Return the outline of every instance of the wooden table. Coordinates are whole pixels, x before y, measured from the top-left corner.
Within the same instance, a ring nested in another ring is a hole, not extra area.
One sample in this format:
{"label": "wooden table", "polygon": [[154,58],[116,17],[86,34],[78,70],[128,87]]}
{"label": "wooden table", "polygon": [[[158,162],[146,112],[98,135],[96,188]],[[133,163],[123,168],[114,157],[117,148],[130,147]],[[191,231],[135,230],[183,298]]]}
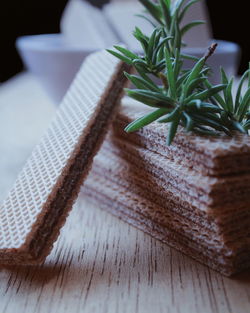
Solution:
{"label": "wooden table", "polygon": [[[0,313],[58,312],[135,313],[158,313],[162,312],[179,313],[245,313],[250,312],[250,272],[233,279],[226,278],[139,231],[97,208],[90,205],[80,196],[51,254],[43,265],[32,267],[16,267],[12,268],[0,267]],[[0,86],[0,198],[3,199],[25,160],[54,115],[56,108],[47,97],[37,82],[27,74],[23,74]]]}

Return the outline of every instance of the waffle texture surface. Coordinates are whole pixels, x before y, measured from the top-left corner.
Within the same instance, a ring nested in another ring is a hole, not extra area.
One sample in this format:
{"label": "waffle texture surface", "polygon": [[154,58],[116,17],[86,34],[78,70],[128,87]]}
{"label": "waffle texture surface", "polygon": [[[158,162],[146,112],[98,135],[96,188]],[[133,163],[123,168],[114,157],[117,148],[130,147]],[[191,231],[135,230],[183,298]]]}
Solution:
{"label": "waffle texture surface", "polygon": [[130,103],[126,100],[126,105],[123,106],[121,113],[114,126],[120,137],[144,147],[149,150],[162,154],[169,158],[174,158],[185,165],[188,163],[196,170],[210,176],[218,176],[229,175],[241,172],[250,172],[250,136],[238,133],[231,137],[223,135],[216,137],[207,137],[189,133],[188,135],[183,131],[180,130],[174,140],[174,144],[170,146],[166,146],[166,134],[168,125],[155,122],[140,130],[134,134],[126,134],[123,130],[128,123],[142,116],[147,112],[143,106],[137,103]]}
{"label": "waffle texture surface", "polygon": [[[70,165],[72,165],[77,154],[79,141],[88,136],[96,121],[102,107],[106,105],[105,101],[109,94],[114,92],[114,99],[119,96],[118,94],[122,89],[122,85],[117,92],[112,90],[113,85],[121,78],[121,62],[106,52],[102,51],[94,54],[87,58],[61,104],[55,117],[51,125],[38,144],[17,179],[14,185],[6,199],[0,207],[0,260],[8,260],[8,252],[12,254],[11,258],[15,258],[16,254],[29,253],[30,244],[34,237],[39,236],[37,232],[39,227],[44,223],[46,228],[46,232],[50,232],[53,227],[46,218],[47,212],[44,208],[49,206],[57,195],[65,191],[60,189]],[[91,149],[97,149],[94,145]],[[44,232],[42,236],[48,236]],[[115,107],[115,102],[111,105]],[[108,110],[112,110],[110,106]]]}

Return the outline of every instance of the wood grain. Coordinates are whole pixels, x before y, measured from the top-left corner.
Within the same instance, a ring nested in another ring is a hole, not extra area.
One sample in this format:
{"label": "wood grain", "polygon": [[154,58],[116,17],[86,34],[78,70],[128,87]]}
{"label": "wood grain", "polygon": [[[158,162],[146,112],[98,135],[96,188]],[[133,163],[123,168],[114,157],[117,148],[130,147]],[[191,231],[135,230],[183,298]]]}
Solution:
{"label": "wood grain", "polygon": [[[228,279],[168,247],[95,207],[89,204],[80,196],[50,256],[43,265],[32,267],[0,267],[0,312],[9,313],[67,312],[130,313],[166,312],[177,313],[245,313],[250,311],[250,273],[246,273],[233,279]],[[4,197],[30,151],[53,116],[55,108],[34,80],[29,75],[23,75],[0,87],[0,139],[1,143],[0,158],[0,199]]]}

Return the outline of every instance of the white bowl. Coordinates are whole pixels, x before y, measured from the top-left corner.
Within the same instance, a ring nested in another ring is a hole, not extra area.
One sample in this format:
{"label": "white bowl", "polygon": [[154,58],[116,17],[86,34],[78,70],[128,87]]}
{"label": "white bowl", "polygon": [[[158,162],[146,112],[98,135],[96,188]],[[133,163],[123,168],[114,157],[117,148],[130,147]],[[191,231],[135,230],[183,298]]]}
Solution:
{"label": "white bowl", "polygon": [[64,39],[63,34],[46,34],[44,35],[24,36],[17,39],[16,45],[24,63],[28,70],[40,79],[41,82],[49,94],[56,103],[60,102],[66,92],[83,61],[90,53],[94,52],[94,50],[85,50],[81,47],[69,45]]}

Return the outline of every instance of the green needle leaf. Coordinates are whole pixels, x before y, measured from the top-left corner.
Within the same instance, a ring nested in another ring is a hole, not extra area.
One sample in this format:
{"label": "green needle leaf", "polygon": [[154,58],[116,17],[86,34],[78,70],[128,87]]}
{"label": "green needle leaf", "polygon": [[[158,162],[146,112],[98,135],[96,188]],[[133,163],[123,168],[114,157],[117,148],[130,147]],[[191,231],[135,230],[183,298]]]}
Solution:
{"label": "green needle leaf", "polygon": [[165,25],[167,28],[168,29],[171,23],[171,14],[169,9],[170,7],[169,3],[164,0],[159,0],[162,10],[165,22]]}
{"label": "green needle leaf", "polygon": [[147,75],[144,71],[143,67],[142,69],[141,66],[138,64],[134,64],[135,68],[142,78],[148,82],[149,84],[154,85],[157,89],[158,87]]}
{"label": "green needle leaf", "polygon": [[118,50],[118,51],[122,53],[127,57],[133,60],[133,59],[137,59],[139,58],[138,55],[137,55],[123,47],[115,45],[114,44],[114,48]]}
{"label": "green needle leaf", "polygon": [[161,108],[166,108],[170,109],[173,108],[174,104],[174,100],[164,95],[157,92],[150,91],[146,90],[134,89],[125,89],[126,93],[127,91],[128,96],[140,102],[144,103],[149,106]]}
{"label": "green needle leaf", "polygon": [[227,85],[225,85],[221,84],[213,87],[209,89],[192,95],[187,99],[187,103],[192,100],[196,98],[197,99],[202,100],[206,100],[215,95],[221,91],[226,88]]}
{"label": "green needle leaf", "polygon": [[142,4],[145,7],[155,20],[161,24],[162,24],[161,15],[161,11],[159,7],[159,6],[152,2],[148,0],[139,0]]}
{"label": "green needle leaf", "polygon": [[132,132],[136,131],[149,124],[155,121],[168,112],[168,110],[164,109],[159,109],[146,115],[140,118],[139,118],[128,125],[125,129],[125,131],[129,133]]}
{"label": "green needle leaf", "polygon": [[[196,62],[200,59],[197,57],[185,54],[182,53],[181,56],[183,59],[191,60]],[[197,0],[199,1],[201,0]]]}
{"label": "green needle leaf", "polygon": [[182,36],[192,28],[199,25],[204,24],[204,21],[202,21],[196,20],[198,21],[194,21],[184,26],[181,30],[181,34]]}
{"label": "green needle leaf", "polygon": [[138,27],[136,27],[133,33],[134,37],[139,41],[145,53],[146,54],[147,54],[148,44],[148,39],[142,32]]}
{"label": "green needle leaf", "polygon": [[[225,110],[227,110],[227,105],[223,99],[219,94],[215,94],[211,99],[213,99],[213,97],[216,101],[221,107],[222,108]],[[204,83],[207,88],[210,89],[212,88],[212,85],[207,79]]]}
{"label": "green needle leaf", "polygon": [[188,72],[185,73],[180,76],[179,77],[177,81],[177,86],[179,87],[183,86],[183,84],[187,78],[190,74],[189,70]]}
{"label": "green needle leaf", "polygon": [[248,122],[244,123],[244,129],[249,130],[250,128],[250,121],[246,121]]}
{"label": "green needle leaf", "polygon": [[220,68],[221,75],[221,79],[223,83],[224,84],[228,84],[229,82],[228,78],[223,68],[221,66]]}
{"label": "green needle leaf", "polygon": [[176,134],[177,130],[180,120],[181,114],[179,114],[181,113],[177,114],[175,118],[170,124],[170,126],[168,135],[167,140],[167,144],[168,146],[171,145],[172,142]]}
{"label": "green needle leaf", "polygon": [[192,119],[189,114],[188,115],[185,111],[184,114],[184,116],[186,121],[186,125],[185,129],[188,133],[189,132],[193,129],[194,123]]}
{"label": "green needle leaf", "polygon": [[215,130],[208,129],[204,127],[200,126],[196,126],[194,129],[195,133],[202,135],[209,136],[218,136],[218,132],[214,131]]}
{"label": "green needle leaf", "polygon": [[201,84],[208,78],[205,77],[201,77],[197,78],[190,82],[190,83],[186,88],[185,92],[186,96],[188,96],[192,93],[195,88],[196,88]]}
{"label": "green needle leaf", "polygon": [[158,122],[161,123],[168,123],[172,121],[176,118],[177,115],[178,117],[180,110],[178,106],[177,108],[176,108],[170,113],[165,117],[159,120]]}
{"label": "green needle leaf", "polygon": [[176,11],[178,13],[183,4],[184,4],[185,0],[176,0],[173,5],[173,11]]}
{"label": "green needle leaf", "polygon": [[184,7],[179,15],[179,23],[180,23],[187,12],[191,6],[197,2],[201,1],[199,0],[191,0],[193,1],[189,1]]}
{"label": "green needle leaf", "polygon": [[242,101],[239,106],[237,114],[239,117],[239,121],[242,121],[246,113],[249,109],[250,103],[250,89],[249,87],[242,100]]}
{"label": "green needle leaf", "polygon": [[[153,57],[154,59],[157,55],[157,54],[159,51],[163,46],[165,44],[171,39],[172,39],[174,38],[170,36],[165,38],[157,45],[157,46],[154,52]],[[161,59],[164,57],[159,58]]]}
{"label": "green needle leaf", "polygon": [[167,74],[166,72],[168,83],[169,83],[170,97],[174,99],[176,98],[176,90],[175,79],[173,67],[171,59],[169,53],[167,49],[165,49],[165,54],[166,62]]}
{"label": "green needle leaf", "polygon": [[234,109],[233,102],[232,91],[233,81],[233,77],[228,84],[226,88],[225,90],[224,88],[226,95],[226,103],[228,107],[228,111],[232,113],[233,113]]}
{"label": "green needle leaf", "polygon": [[148,22],[155,28],[158,26],[150,20],[151,19],[146,16],[141,14],[135,14],[135,16],[139,17],[144,19]]}
{"label": "green needle leaf", "polygon": [[242,133],[247,133],[247,130],[241,125],[242,124],[236,121],[233,121],[232,123],[236,130],[240,131]]}
{"label": "green needle leaf", "polygon": [[131,74],[124,72],[126,73],[124,73],[127,78],[139,89],[146,89],[157,92],[160,92],[160,89],[154,84],[149,83],[148,81],[138,76],[134,75],[129,75]]}
{"label": "green needle leaf", "polygon": [[171,0],[165,0],[166,3],[169,9],[170,9],[171,5]]}
{"label": "green needle leaf", "polygon": [[214,128],[215,130],[222,131],[229,135],[230,135],[230,133],[227,128],[223,125],[221,123],[217,116],[210,115],[208,116],[203,115],[199,114],[193,114],[192,116],[195,122],[197,122],[202,125],[208,126]]}
{"label": "green needle leaf", "polygon": [[132,65],[132,61],[127,57],[125,57],[125,56],[118,53],[112,50],[108,49],[106,51],[113,55],[124,62],[130,65]]}
{"label": "green needle leaf", "polygon": [[198,111],[219,113],[223,110],[221,108],[216,105],[210,104],[212,103],[202,102],[198,100],[192,100],[188,105],[188,109]]}
{"label": "green needle leaf", "polygon": [[178,49],[181,49],[182,43],[182,36],[180,28],[178,23],[177,20],[176,20],[174,24],[174,29],[175,33],[174,40],[174,47]]}
{"label": "green needle leaf", "polygon": [[184,91],[187,87],[188,89],[189,84],[195,79],[198,78],[200,73],[202,69],[205,64],[205,57],[202,57],[195,65],[190,73],[186,82],[185,81]]}
{"label": "green needle leaf", "polygon": [[250,74],[250,69],[248,69],[243,75],[240,80],[239,83],[236,95],[235,102],[235,113],[236,113],[238,108],[240,104],[240,100],[243,84],[246,79],[248,79],[248,78]]}
{"label": "green needle leaf", "polygon": [[155,29],[152,34],[149,40],[148,45],[147,54],[147,58],[150,62],[152,59],[154,48],[156,35],[157,33],[157,29]]}

